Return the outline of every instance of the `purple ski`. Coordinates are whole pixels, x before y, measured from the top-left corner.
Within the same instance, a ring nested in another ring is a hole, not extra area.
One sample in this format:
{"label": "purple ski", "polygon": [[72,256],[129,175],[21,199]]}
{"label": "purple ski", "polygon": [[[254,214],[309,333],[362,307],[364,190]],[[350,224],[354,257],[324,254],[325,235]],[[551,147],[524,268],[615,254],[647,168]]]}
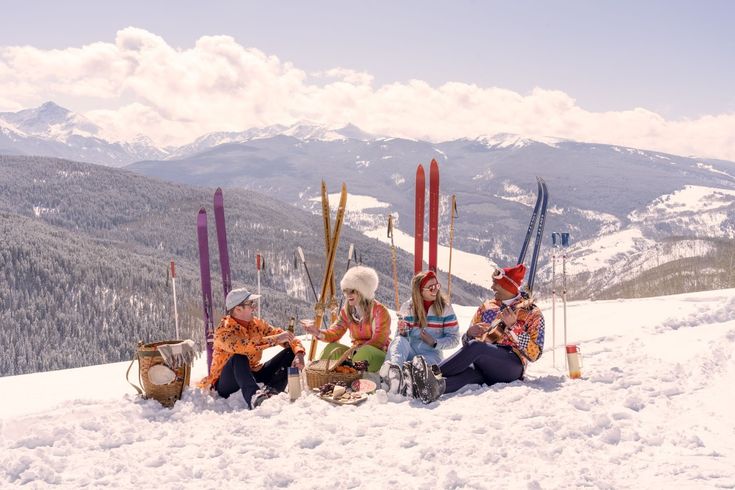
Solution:
{"label": "purple ski", "polygon": [[223,194],[221,188],[217,188],[214,197],[214,210],[217,238],[221,271],[224,294],[224,299],[232,288],[228,250],[224,211]]}
{"label": "purple ski", "polygon": [[212,360],[214,333],[212,313],[212,297],[208,241],[207,219],[206,210],[202,207],[198,213],[197,222],[197,231],[199,250],[202,293],[203,303],[203,315],[205,336],[207,355],[207,371],[209,373]]}

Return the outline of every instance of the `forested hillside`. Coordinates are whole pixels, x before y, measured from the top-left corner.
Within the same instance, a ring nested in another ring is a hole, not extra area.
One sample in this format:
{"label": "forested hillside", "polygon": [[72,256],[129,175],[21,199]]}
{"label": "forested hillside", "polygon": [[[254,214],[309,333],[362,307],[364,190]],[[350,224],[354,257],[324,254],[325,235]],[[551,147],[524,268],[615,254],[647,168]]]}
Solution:
{"label": "forested hillside", "polygon": [[[201,296],[195,223],[199,207],[206,206],[210,219],[210,250],[215,318],[221,316],[223,302],[212,208],[213,190],[163,182],[122,170],[50,158],[0,156],[0,322],[4,334],[0,338],[0,376],[130,359],[137,340],[152,341],[175,337],[170,286],[166,272],[170,259],[177,262],[177,298],[182,335],[202,343]],[[262,306],[264,319],[282,325],[289,316],[304,317],[313,315],[313,295],[302,268],[293,262],[296,246],[303,246],[313,280],[320,286],[324,249],[322,219],[257,192],[227,189],[223,181],[233,284],[256,288],[255,254],[260,251],[267,262],[260,281],[265,295]],[[390,248],[345,227],[335,263],[338,277],[345,271],[348,245],[353,242],[365,264],[377,268],[381,281],[378,299],[393,307]],[[466,304],[476,304],[484,291],[455,278],[453,282],[453,300]],[[407,298],[407,288],[412,272],[412,257],[399,251],[398,258],[401,298]]]}

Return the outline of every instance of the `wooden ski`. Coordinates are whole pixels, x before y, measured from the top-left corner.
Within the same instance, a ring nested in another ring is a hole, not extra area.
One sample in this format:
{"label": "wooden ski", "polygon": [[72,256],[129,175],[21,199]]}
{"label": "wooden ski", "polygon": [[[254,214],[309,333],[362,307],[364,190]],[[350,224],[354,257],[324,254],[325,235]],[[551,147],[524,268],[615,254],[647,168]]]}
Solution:
{"label": "wooden ski", "polygon": [[[330,279],[333,275],[335,258],[346,207],[347,193],[346,185],[343,182],[342,186],[339,205],[337,211],[336,219],[333,234],[329,243],[327,260],[322,283],[322,287],[319,301],[315,304],[315,317],[314,324],[319,328],[322,322],[329,290]],[[318,342],[317,337],[312,337],[308,358],[310,361],[314,359]]]}

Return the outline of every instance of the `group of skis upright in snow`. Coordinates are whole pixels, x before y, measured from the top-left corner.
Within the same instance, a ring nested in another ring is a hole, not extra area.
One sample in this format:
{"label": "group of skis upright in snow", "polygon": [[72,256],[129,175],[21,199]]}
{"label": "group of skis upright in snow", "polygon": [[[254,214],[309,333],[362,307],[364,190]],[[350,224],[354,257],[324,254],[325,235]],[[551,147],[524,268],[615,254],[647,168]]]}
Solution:
{"label": "group of skis upright in snow", "polygon": [[[334,225],[331,221],[331,213],[326,184],[322,180],[321,189],[322,214],[324,223],[325,265],[319,295],[314,285],[301,246],[297,250],[298,257],[304,267],[315,298],[315,324],[320,326],[324,322],[333,322],[339,309],[336,299],[335,260],[346,209],[347,195],[346,184],[342,184]],[[545,181],[537,176],[537,197],[516,264],[524,263],[533,238],[533,245],[524,294],[532,295],[548,205],[548,191]],[[206,209],[202,207],[198,213],[197,224],[204,326],[208,368],[211,363],[213,349],[214,323]],[[436,160],[432,160],[429,167],[428,254],[428,269],[437,273],[437,255],[440,199],[439,188],[439,167]],[[414,238],[414,273],[421,271],[424,266],[424,227],[426,192],[426,180],[423,164],[418,164],[416,172]],[[232,289],[222,189],[218,188],[214,195],[214,213],[224,298]],[[388,237],[391,241],[392,266],[396,311],[400,308],[395,245],[393,241],[393,216],[388,214]],[[458,217],[456,195],[451,195],[448,280],[448,294],[451,299],[451,268],[455,218]],[[554,274],[557,240],[560,236],[562,247],[568,246],[568,234],[552,233],[554,251]],[[259,253],[255,255],[258,274],[258,292],[260,288],[260,273],[264,266],[264,259]],[[313,338],[309,351],[309,361],[316,355],[317,340]],[[356,258],[354,247],[350,244],[348,256],[348,269],[352,260]],[[566,326],[566,282],[562,294]],[[553,301],[556,297],[555,280],[554,276]],[[260,316],[260,304],[256,316]]]}

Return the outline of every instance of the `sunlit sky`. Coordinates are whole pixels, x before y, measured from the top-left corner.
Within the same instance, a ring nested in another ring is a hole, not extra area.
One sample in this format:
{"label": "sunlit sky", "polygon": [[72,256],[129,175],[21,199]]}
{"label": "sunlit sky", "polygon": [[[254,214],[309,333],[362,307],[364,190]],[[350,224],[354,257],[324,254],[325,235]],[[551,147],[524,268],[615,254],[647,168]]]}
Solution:
{"label": "sunlit sky", "polygon": [[615,1],[539,1],[489,2],[461,1],[187,2],[4,2],[0,40],[0,111],[15,111],[51,100],[94,121],[111,137],[129,139],[141,132],[161,144],[183,144],[209,131],[235,130],[307,120],[336,127],[350,122],[372,133],[439,140],[504,132],[601,142],[735,160],[735,34],[735,4],[724,1]]}

